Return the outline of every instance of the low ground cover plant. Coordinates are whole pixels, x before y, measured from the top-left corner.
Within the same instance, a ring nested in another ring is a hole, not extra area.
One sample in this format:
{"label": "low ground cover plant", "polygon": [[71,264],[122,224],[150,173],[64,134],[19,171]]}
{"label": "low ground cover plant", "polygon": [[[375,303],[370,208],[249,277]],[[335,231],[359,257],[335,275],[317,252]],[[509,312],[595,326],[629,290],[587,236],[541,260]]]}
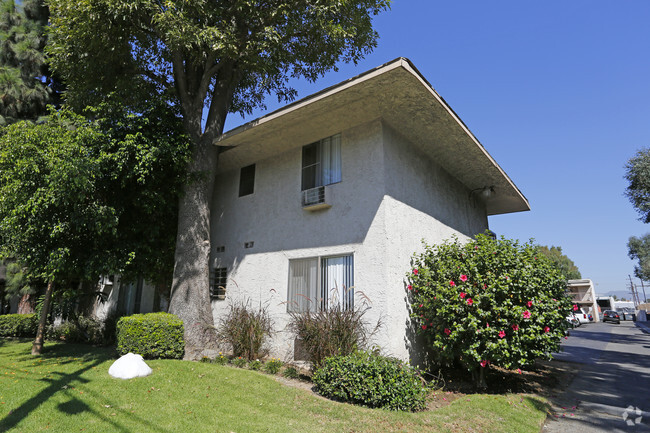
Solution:
{"label": "low ground cover plant", "polygon": [[325,360],[320,368],[316,370],[312,378],[318,393],[326,397],[341,401],[362,405],[373,408],[382,408],[392,410],[417,411],[424,409],[428,390],[424,385],[418,370],[407,363],[395,358],[386,357],[374,352],[357,351],[349,355],[329,357]]}
{"label": "low ground cover plant", "polygon": [[183,323],[176,315],[160,312],[159,313],[137,314],[120,318],[117,324],[117,351],[121,355],[131,352],[142,356],[146,359],[162,358],[173,359],[182,359],[184,352]]}
{"label": "low ground cover plant", "polygon": [[435,246],[425,245],[424,252],[413,257],[411,270],[408,274],[408,295],[412,310],[411,317],[416,331],[422,338],[431,361],[439,365],[459,364],[471,372],[478,386],[485,387],[484,372],[491,364],[512,370],[532,365],[536,359],[550,359],[552,352],[557,352],[568,325],[565,318],[573,306],[566,293],[566,281],[562,273],[531,242],[524,244],[502,238],[498,240],[486,235],[478,235],[474,241],[462,243],[456,238]]}

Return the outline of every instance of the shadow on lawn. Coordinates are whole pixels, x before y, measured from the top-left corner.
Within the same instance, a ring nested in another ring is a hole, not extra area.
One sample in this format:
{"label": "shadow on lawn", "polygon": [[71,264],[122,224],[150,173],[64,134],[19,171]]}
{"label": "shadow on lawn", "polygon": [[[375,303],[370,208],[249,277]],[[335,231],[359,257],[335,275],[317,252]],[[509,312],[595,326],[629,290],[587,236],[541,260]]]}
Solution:
{"label": "shadow on lawn", "polygon": [[[73,362],[79,363],[80,359],[84,363],[80,368],[70,373],[51,372],[59,376],[58,378],[45,378],[40,380],[49,383],[47,387],[11,411],[4,419],[0,420],[0,431],[7,431],[15,427],[24,419],[56,393],[79,384],[87,384],[89,380],[82,377],[84,373],[109,360],[114,359],[114,351],[110,349],[100,349],[94,348],[89,354],[87,346],[70,344],[47,345],[39,359],[26,353],[17,360],[26,361],[37,359],[44,361],[39,365],[56,364],[61,365]],[[118,431],[127,432],[131,431],[93,409],[85,402],[72,396],[68,402],[58,404],[57,409],[67,415],[78,415],[84,412],[88,412],[105,422],[109,423]],[[158,427],[143,419],[137,420],[154,431],[165,432],[162,428]],[[125,413],[124,415],[134,417],[134,415]]]}

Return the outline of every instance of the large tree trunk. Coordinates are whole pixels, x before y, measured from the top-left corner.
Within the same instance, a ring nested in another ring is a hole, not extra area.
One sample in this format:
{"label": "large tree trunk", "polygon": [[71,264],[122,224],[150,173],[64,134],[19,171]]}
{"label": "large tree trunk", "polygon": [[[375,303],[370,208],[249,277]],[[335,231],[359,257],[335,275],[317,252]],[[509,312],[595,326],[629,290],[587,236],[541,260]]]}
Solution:
{"label": "large tree trunk", "polygon": [[32,350],[32,355],[40,355],[42,352],[43,345],[47,322],[47,318],[49,314],[53,290],[54,288],[54,283],[51,279],[48,283],[47,288],[45,293],[45,297],[42,309],[40,315],[38,328],[35,340],[34,339]]}
{"label": "large tree trunk", "polygon": [[214,183],[218,156],[216,146],[204,140],[194,147],[189,173],[199,174],[199,178],[193,180],[185,186],[183,194],[180,199],[177,241],[175,253],[175,263],[169,311],[182,319],[184,323],[185,347],[185,359],[195,360],[216,350],[216,337],[209,293],[210,251],[210,206]]}

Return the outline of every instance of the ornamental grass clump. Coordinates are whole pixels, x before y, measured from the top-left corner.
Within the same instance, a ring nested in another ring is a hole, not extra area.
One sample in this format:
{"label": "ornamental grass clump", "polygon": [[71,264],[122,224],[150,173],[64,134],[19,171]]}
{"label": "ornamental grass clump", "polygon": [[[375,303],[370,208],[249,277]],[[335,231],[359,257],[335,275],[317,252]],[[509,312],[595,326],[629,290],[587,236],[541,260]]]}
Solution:
{"label": "ornamental grass clump", "polygon": [[385,357],[375,352],[368,352],[358,351],[349,355],[331,357],[326,359],[320,368],[316,370],[312,378],[316,391],[325,397],[340,401],[366,406],[372,408],[380,408],[392,410],[415,411],[424,409],[428,391],[417,369],[395,358]]}
{"label": "ornamental grass clump", "polygon": [[297,338],[301,340],[303,346],[315,368],[319,367],[325,358],[337,355],[348,355],[359,349],[364,349],[369,339],[379,327],[378,322],[372,330],[363,318],[368,308],[364,303],[359,307],[347,309],[339,304],[335,304],[329,308],[316,311],[308,311],[297,313],[291,313],[291,319],[289,327]]}
{"label": "ornamental grass clump", "polygon": [[425,251],[413,257],[411,270],[408,275],[407,291],[411,306],[411,318],[417,334],[422,335],[428,355],[433,362],[440,365],[460,364],[470,371],[477,385],[485,387],[484,371],[492,365],[514,370],[532,365],[536,359],[550,359],[553,352],[557,352],[568,325],[565,319],[573,305],[566,293],[566,281],[563,275],[548,258],[538,252],[538,247],[531,242],[524,244],[502,238],[497,240],[485,235],[479,235],[472,241],[463,244],[457,239],[433,246],[425,245]]}
{"label": "ornamental grass clump", "polygon": [[256,359],[263,358],[267,351],[265,344],[267,340],[271,335],[273,331],[272,321],[266,307],[261,305],[257,309],[252,307],[250,301],[231,304],[228,314],[221,319],[217,332],[220,339],[230,345],[232,349],[234,357],[242,357],[249,361]]}

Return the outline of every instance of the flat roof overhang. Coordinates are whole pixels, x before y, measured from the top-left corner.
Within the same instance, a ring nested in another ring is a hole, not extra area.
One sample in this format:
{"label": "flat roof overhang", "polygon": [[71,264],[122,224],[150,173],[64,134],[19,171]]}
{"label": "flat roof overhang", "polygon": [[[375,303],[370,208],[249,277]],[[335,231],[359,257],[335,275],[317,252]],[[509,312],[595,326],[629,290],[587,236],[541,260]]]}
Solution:
{"label": "flat roof overhang", "polygon": [[486,200],[487,214],[492,215],[531,210],[528,201],[511,180],[460,119],[407,58],[399,58],[393,61],[298,101],[225,133],[214,143],[223,149],[217,172],[222,172],[242,167],[334,134],[343,130],[377,119],[381,119],[418,147],[463,184],[471,191],[490,186],[496,191]]}

